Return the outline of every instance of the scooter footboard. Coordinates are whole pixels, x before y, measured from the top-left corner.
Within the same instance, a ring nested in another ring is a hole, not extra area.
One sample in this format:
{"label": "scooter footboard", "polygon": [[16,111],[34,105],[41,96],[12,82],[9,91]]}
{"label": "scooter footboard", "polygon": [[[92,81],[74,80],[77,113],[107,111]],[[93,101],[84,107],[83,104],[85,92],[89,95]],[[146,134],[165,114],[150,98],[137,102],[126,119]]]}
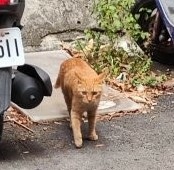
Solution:
{"label": "scooter footboard", "polygon": [[12,72],[12,68],[0,68],[0,114],[3,114],[5,110],[9,107],[11,99],[11,80]]}

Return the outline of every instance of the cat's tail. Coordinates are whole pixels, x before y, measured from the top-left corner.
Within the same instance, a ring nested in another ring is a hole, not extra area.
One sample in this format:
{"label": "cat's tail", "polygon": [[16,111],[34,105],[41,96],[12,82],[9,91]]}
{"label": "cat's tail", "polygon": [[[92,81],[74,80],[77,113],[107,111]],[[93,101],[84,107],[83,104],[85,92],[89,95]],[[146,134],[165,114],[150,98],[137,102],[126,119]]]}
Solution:
{"label": "cat's tail", "polygon": [[59,74],[56,80],[54,87],[56,89],[60,87],[60,74]]}

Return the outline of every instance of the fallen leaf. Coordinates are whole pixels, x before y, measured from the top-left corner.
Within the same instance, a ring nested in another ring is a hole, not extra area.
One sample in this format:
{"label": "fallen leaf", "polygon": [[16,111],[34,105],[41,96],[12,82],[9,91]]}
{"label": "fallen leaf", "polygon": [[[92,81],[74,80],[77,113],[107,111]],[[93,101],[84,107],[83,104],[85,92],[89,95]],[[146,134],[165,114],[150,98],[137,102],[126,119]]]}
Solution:
{"label": "fallen leaf", "polygon": [[142,112],[143,114],[147,114],[148,113],[147,110],[143,110]]}
{"label": "fallen leaf", "polygon": [[44,127],[43,130],[45,131],[49,128],[46,127]]}
{"label": "fallen leaf", "polygon": [[141,97],[137,96],[129,96],[129,98],[136,102],[141,103],[147,103],[147,100]]}
{"label": "fallen leaf", "polygon": [[170,79],[172,80],[169,80],[163,83],[162,86],[166,88],[173,88],[174,86],[174,79]]}
{"label": "fallen leaf", "polygon": [[28,154],[30,152],[28,151],[24,151],[23,154]]}
{"label": "fallen leaf", "polygon": [[104,147],[106,145],[102,144],[98,144],[94,146],[98,147]]}
{"label": "fallen leaf", "polygon": [[156,118],[156,116],[152,116],[150,119],[152,120]]}
{"label": "fallen leaf", "polygon": [[145,91],[145,87],[141,84],[140,84],[136,87],[138,92],[144,92]]}
{"label": "fallen leaf", "polygon": [[151,109],[154,110],[154,108],[155,107],[151,106]]}
{"label": "fallen leaf", "polygon": [[152,106],[156,106],[157,104],[157,102],[153,103],[152,102]]}
{"label": "fallen leaf", "polygon": [[55,121],[54,124],[61,125],[63,124],[60,122]]}

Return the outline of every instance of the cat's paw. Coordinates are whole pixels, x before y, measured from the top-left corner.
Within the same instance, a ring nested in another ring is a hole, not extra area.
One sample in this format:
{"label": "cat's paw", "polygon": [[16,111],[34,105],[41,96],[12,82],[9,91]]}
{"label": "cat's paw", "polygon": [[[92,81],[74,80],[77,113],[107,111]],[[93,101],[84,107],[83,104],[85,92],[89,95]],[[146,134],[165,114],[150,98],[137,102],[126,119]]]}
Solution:
{"label": "cat's paw", "polygon": [[77,139],[79,140],[75,140],[75,144],[76,148],[81,148],[82,146],[82,142],[83,144],[82,139]]}
{"label": "cat's paw", "polygon": [[95,141],[98,140],[98,135],[97,134],[93,134],[88,136],[89,140]]}

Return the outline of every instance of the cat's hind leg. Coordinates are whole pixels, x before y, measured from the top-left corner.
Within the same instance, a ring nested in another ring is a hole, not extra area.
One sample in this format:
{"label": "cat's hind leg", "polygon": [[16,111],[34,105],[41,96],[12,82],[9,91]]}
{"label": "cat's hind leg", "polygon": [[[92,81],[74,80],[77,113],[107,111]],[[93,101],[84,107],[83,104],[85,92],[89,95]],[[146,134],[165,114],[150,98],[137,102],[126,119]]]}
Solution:
{"label": "cat's hind leg", "polygon": [[59,81],[61,81],[60,74],[61,73],[59,73],[55,83],[54,86],[55,89],[59,88],[61,86],[61,82]]}
{"label": "cat's hind leg", "polygon": [[72,102],[72,97],[70,97],[70,95],[68,91],[68,89],[64,89],[66,88],[62,89],[64,96],[65,101],[67,108],[70,118],[70,129],[71,127],[71,115],[70,112],[71,114]]}

